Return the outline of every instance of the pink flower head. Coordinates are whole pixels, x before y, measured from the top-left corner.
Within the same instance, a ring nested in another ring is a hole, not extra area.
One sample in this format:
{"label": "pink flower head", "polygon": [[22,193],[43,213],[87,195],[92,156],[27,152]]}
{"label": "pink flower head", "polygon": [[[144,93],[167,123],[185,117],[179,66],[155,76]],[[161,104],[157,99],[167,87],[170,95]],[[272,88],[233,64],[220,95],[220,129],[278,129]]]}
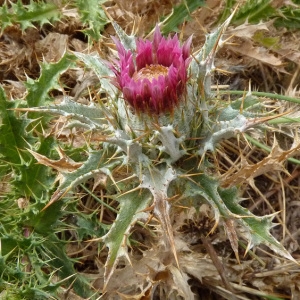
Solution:
{"label": "pink flower head", "polygon": [[152,112],[158,114],[164,112],[171,112],[181,99],[186,89],[187,75],[187,69],[191,60],[190,53],[191,37],[181,47],[177,36],[165,38],[161,35],[160,28],[156,25],[153,41],[145,40],[137,40],[136,44],[137,48],[134,54],[129,50],[125,49],[118,39],[114,39],[118,51],[119,59],[117,68],[113,67],[113,70],[116,76],[115,81],[116,86],[123,92],[124,99],[138,112]]}

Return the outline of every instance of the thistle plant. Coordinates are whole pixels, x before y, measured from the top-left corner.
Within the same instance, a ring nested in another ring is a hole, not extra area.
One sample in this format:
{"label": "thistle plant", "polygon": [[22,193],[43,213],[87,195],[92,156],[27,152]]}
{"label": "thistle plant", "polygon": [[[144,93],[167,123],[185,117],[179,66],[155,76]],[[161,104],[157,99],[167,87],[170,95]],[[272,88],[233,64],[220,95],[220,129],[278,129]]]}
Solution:
{"label": "thistle plant", "polygon": [[[181,270],[183,267],[174,236],[172,213],[172,203],[207,203],[213,208],[215,223],[212,232],[219,226],[223,226],[228,236],[234,252],[238,260],[238,236],[243,237],[248,242],[247,251],[253,247],[262,243],[284,257],[293,260],[292,256],[270,233],[273,215],[258,217],[240,205],[241,200],[236,186],[224,188],[221,181],[211,172],[214,168],[207,159],[207,153],[215,151],[220,141],[243,133],[251,128],[260,126],[275,116],[261,114],[260,100],[249,92],[243,98],[227,103],[219,103],[211,89],[211,78],[214,71],[214,58],[217,51],[224,43],[223,36],[232,16],[214,32],[207,35],[205,43],[200,51],[191,55],[192,36],[182,45],[176,36],[163,37],[158,26],[155,29],[153,38],[148,40],[138,39],[125,33],[118,25],[113,23],[118,37],[113,38],[118,54],[109,62],[95,54],[73,53],[76,57],[97,74],[100,82],[100,93],[107,95],[96,104],[85,105],[81,104],[66,96],[60,104],[27,108],[28,112],[59,115],[66,117],[68,128],[80,128],[88,132],[99,134],[100,145],[87,145],[87,159],[75,163],[60,149],[60,160],[55,161],[31,148],[30,152],[39,163],[50,166],[59,172],[59,184],[50,201],[43,209],[46,210],[63,198],[69,197],[77,186],[91,178],[95,178],[100,175],[106,178],[107,195],[119,203],[117,218],[104,236],[96,237],[107,246],[109,250],[105,268],[105,288],[107,288],[121,257],[128,257],[127,238],[133,225],[137,222],[148,222],[151,212],[160,224],[161,250],[162,256],[172,258],[170,265]],[[62,60],[73,60],[67,53]]]}

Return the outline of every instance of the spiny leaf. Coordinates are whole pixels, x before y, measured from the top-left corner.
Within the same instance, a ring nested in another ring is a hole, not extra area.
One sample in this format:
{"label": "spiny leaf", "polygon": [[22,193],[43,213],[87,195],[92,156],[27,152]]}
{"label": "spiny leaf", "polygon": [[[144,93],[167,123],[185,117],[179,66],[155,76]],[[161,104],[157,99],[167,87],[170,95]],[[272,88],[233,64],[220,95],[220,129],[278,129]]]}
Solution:
{"label": "spiny leaf", "polygon": [[120,204],[120,209],[117,218],[108,233],[104,236],[103,240],[109,248],[109,254],[106,262],[105,269],[105,286],[106,286],[114,271],[118,262],[119,258],[123,256],[127,256],[127,250],[126,239],[129,233],[130,229],[135,223],[138,219],[146,219],[148,214],[142,211],[147,208],[149,204],[152,199],[150,193],[144,190],[127,193],[116,198],[116,199]]}
{"label": "spiny leaf", "polygon": [[0,26],[2,31],[8,26],[16,24],[20,24],[22,31],[29,27],[34,27],[34,22],[39,22],[41,26],[46,23],[50,23],[54,21],[59,19],[60,13],[58,7],[53,3],[46,3],[42,1],[30,1],[30,4],[24,5],[21,0],[18,0],[17,3],[10,2],[10,9],[6,2],[0,7]]}
{"label": "spiny leaf", "polygon": [[[6,96],[4,90],[0,86],[0,115],[1,119],[0,132],[0,159],[8,164],[15,164],[13,165],[21,164],[24,159],[22,158],[23,154],[20,150],[26,147],[26,138],[27,138],[25,129],[29,122],[29,121],[23,118],[19,119],[16,116],[14,111],[9,109],[13,109],[17,102],[11,101],[7,101]],[[32,136],[29,142],[33,142]]]}
{"label": "spiny leaf", "polygon": [[117,93],[117,89],[111,82],[111,78],[113,78],[114,74],[103,60],[98,54],[86,54],[78,52],[74,52],[74,55],[79,59],[84,62],[85,66],[90,69],[93,70],[99,79],[99,83],[101,83],[101,85],[100,89],[103,91],[108,93],[109,98],[114,99]]}
{"label": "spiny leaf", "polygon": [[45,138],[39,135],[39,138],[35,137],[29,132],[26,129],[30,122],[25,117],[17,118],[14,111],[8,109],[14,107],[15,103],[7,101],[3,89],[0,87],[0,115],[2,119],[2,124],[0,128],[0,158],[4,164],[6,170],[14,170],[15,176],[11,182],[17,197],[32,197],[40,200],[47,198],[47,194],[51,188],[53,183],[53,178],[50,169],[43,166],[39,166],[34,163],[29,154],[25,149],[30,145],[35,146],[37,142],[39,146],[38,146],[37,150],[45,154],[49,154],[53,140],[52,138]]}
{"label": "spiny leaf", "polygon": [[44,236],[48,236],[51,232],[52,234],[52,229],[56,226],[59,221],[59,218],[62,217],[63,213],[61,209],[64,203],[63,202],[59,202],[46,209],[48,210],[42,211],[40,210],[41,206],[42,205],[32,205],[30,206],[30,210],[23,216],[24,220],[22,220],[23,226],[33,228],[34,231]]}
{"label": "spiny leaf", "polygon": [[192,61],[189,68],[190,70],[191,77],[195,79],[197,83],[194,87],[194,95],[198,94],[199,102],[199,107],[202,112],[203,122],[203,128],[209,128],[208,122],[209,122],[207,102],[212,96],[211,89],[211,81],[212,73],[214,70],[214,61],[215,55],[219,47],[223,45],[222,37],[224,33],[232,19],[234,15],[235,11],[234,11],[225,22],[221,25],[213,32],[207,35],[206,36],[206,40],[204,45],[202,48]]}
{"label": "spiny leaf", "polygon": [[67,156],[65,154],[62,149],[58,148],[59,156],[60,154],[60,159],[58,160],[54,160],[50,159],[45,156],[38,153],[29,149],[28,150],[35,158],[38,162],[39,163],[57,170],[58,171],[63,173],[65,172],[69,172],[77,170],[82,164],[83,163],[79,163],[75,162]]}
{"label": "spiny leaf", "polygon": [[120,165],[121,162],[117,159],[110,162],[107,161],[108,158],[105,154],[105,150],[100,151],[90,151],[88,159],[79,167],[73,172],[63,172],[59,175],[60,179],[60,184],[58,188],[52,196],[50,202],[46,205],[45,209],[58,200],[65,194],[69,191],[74,187],[87,180],[88,179],[93,177],[98,174],[105,174],[112,179],[113,183],[114,181],[111,172],[116,166]]}
{"label": "spiny leaf", "polygon": [[34,81],[34,80],[28,78],[26,85],[28,89],[28,94],[26,98],[28,106],[33,107],[44,105],[47,99],[48,92],[54,89],[60,89],[60,86],[58,84],[58,79],[60,75],[70,67],[74,59],[74,56],[66,53],[59,62],[55,63],[43,63],[41,66],[41,74],[38,80]]}
{"label": "spiny leaf", "polygon": [[102,7],[102,5],[108,0],[76,0],[76,4],[78,8],[78,12],[80,16],[81,20],[83,24],[89,26],[83,31],[85,32],[95,40],[98,41],[101,37],[101,32],[103,31],[104,27],[109,21]]}
{"label": "spiny leaf", "polygon": [[260,101],[256,97],[252,97],[251,92],[247,92],[249,93],[244,97],[244,101],[240,99],[227,106],[227,107],[219,110],[217,114],[218,116],[207,129],[204,135],[204,129],[202,133],[204,137],[200,144],[200,148],[197,154],[202,155],[208,151],[213,151],[218,143],[223,139],[228,139],[235,136],[239,133],[244,132],[249,129],[255,127],[268,121],[280,117],[289,113],[290,112],[285,112],[281,114],[267,116],[263,116],[259,113],[261,108]]}
{"label": "spiny leaf", "polygon": [[[234,11],[223,24],[218,27],[215,31],[207,35],[206,34],[206,39],[205,43],[199,52],[195,57],[190,66],[191,71],[192,75],[201,79],[203,81],[206,75],[211,71],[214,66],[214,58],[217,51],[220,46],[222,46],[223,40],[222,42],[222,37],[225,31],[229,25],[234,15],[235,11]],[[204,86],[204,81],[203,84]]]}
{"label": "spiny leaf", "polygon": [[[27,162],[23,163],[18,169],[18,176],[15,177],[12,182],[20,195],[27,198],[31,197],[35,199],[40,203],[48,201],[50,192],[53,187],[54,181],[54,177],[51,169],[45,166],[40,165],[36,164],[34,160],[30,158]],[[37,146],[37,151],[42,154],[47,155],[51,155],[52,147],[54,142],[52,137],[45,138],[41,136],[37,142],[38,148]],[[28,156],[29,153],[26,151]]]}
{"label": "spiny leaf", "polygon": [[[289,253],[269,232],[271,228],[275,226],[271,221],[273,216],[258,217],[254,215],[248,210],[240,206],[236,188],[226,189],[220,189],[218,180],[212,178],[204,174],[197,177],[193,177],[193,179],[197,184],[189,182],[186,186],[184,193],[185,196],[190,197],[194,197],[197,195],[201,195],[205,200],[209,202],[214,210],[216,222],[220,221],[220,216],[226,220],[233,220],[239,227],[235,228],[248,240],[249,244],[248,249],[261,243],[266,245],[280,255],[294,261],[293,257]],[[213,229],[214,230],[217,225],[217,223]]]}
{"label": "spiny leaf", "polygon": [[123,46],[126,50],[130,50],[134,52],[136,49],[136,37],[132,35],[127,35],[123,30],[116,22],[112,22],[112,26],[113,25],[116,32]]}
{"label": "spiny leaf", "polygon": [[257,97],[252,94],[250,90],[246,95],[243,96],[243,97],[231,102],[231,103],[224,108],[218,109],[217,113],[218,117],[217,121],[227,121],[232,120],[239,115],[242,114],[246,117],[258,117],[260,112],[262,111],[262,107],[263,107],[261,100]]}
{"label": "spiny leaf", "polygon": [[183,156],[187,152],[181,149],[180,148],[180,144],[184,141],[184,137],[176,138],[173,131],[174,131],[173,126],[169,125],[170,126],[163,126],[159,127],[159,128],[156,135],[159,138],[163,145],[160,149],[162,151],[166,153],[171,157],[167,160],[168,162],[173,163]]}
{"label": "spiny leaf", "polygon": [[215,147],[217,144],[219,142],[223,139],[228,139],[235,136],[239,132],[244,132],[248,127],[248,121],[246,117],[245,118],[242,114],[238,114],[233,120],[216,122],[213,126],[211,130],[211,133],[208,133],[206,138],[201,141],[200,149],[197,153],[201,155],[205,154],[208,151],[214,151]]}
{"label": "spiny leaf", "polygon": [[16,110],[22,111],[42,113],[60,115],[67,117],[75,121],[69,121],[69,127],[79,127],[86,128],[92,130],[99,129],[97,130],[102,130],[108,127],[106,116],[103,111],[105,109],[99,109],[93,104],[87,106],[73,101],[67,97],[64,97],[63,101],[59,104],[55,105],[44,106],[29,108],[20,108]]}
{"label": "spiny leaf", "polygon": [[258,245],[262,243],[266,245],[275,252],[280,255],[290,260],[295,261],[289,252],[283,247],[281,243],[276,240],[270,233],[270,229],[276,225],[272,221],[274,215],[259,217],[255,216],[245,208],[238,204],[239,200],[236,187],[228,189],[223,189],[219,188],[218,191],[219,194],[223,200],[230,212],[241,217],[236,219],[236,223],[237,222],[242,226],[245,231],[243,233],[248,240],[248,250],[254,246]]}
{"label": "spiny leaf", "polygon": [[176,170],[170,167],[152,168],[152,167],[147,170],[144,170],[142,179],[140,187],[148,189],[152,193],[153,197],[154,207],[153,211],[155,215],[160,221],[165,240],[166,245],[170,250],[174,256],[177,265],[179,268],[179,264],[175,245],[173,231],[170,218],[170,204],[168,203],[168,199],[167,192],[170,184],[176,177]]}
{"label": "spiny leaf", "polygon": [[45,256],[44,259],[48,257],[53,258],[48,262],[53,268],[54,270],[58,270],[61,279],[66,279],[68,287],[72,285],[76,293],[82,297],[87,298],[92,296],[93,292],[91,285],[88,281],[88,279],[81,275],[76,272],[74,268],[72,260],[66,255],[64,248],[59,242],[57,238],[53,236],[51,241],[49,238],[45,243],[43,251]]}

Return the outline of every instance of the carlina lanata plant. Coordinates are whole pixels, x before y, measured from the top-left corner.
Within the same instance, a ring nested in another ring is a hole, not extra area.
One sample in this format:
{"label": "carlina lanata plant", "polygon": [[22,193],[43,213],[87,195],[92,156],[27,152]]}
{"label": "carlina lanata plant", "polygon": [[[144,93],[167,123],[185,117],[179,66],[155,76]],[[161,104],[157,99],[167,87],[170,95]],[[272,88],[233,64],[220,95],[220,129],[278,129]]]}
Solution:
{"label": "carlina lanata plant", "polygon": [[[152,40],[143,40],[126,34],[117,24],[113,23],[119,38],[113,38],[117,48],[117,58],[108,63],[96,54],[75,53],[75,56],[96,73],[101,84],[100,93],[108,96],[97,104],[83,105],[66,96],[60,104],[26,109],[30,111],[48,113],[65,116],[69,126],[99,133],[101,142],[100,147],[91,144],[86,148],[87,159],[71,169],[59,169],[59,185],[47,207],[64,196],[81,183],[100,174],[106,177],[107,196],[119,203],[117,217],[105,235],[98,237],[109,249],[104,274],[105,288],[108,288],[109,280],[113,275],[120,258],[129,258],[127,238],[133,225],[138,221],[147,222],[151,211],[160,225],[162,238],[156,238],[162,260],[167,257],[172,259],[170,273],[175,274],[174,267],[182,269],[182,256],[176,242],[172,226],[173,219],[171,199],[186,207],[207,202],[211,207],[216,221],[213,230],[218,226],[223,226],[228,236],[234,252],[238,260],[238,237],[245,239],[248,244],[247,251],[254,246],[263,243],[279,254],[292,260],[292,256],[270,233],[273,215],[258,217],[240,205],[240,198],[236,187],[228,185],[225,189],[217,176],[213,176],[213,167],[206,157],[209,151],[213,151],[221,140],[233,137],[274,117],[273,115],[260,115],[261,109],[260,99],[253,96],[250,91],[244,98],[221,104],[211,89],[211,78],[214,71],[214,58],[217,51],[224,43],[222,38],[232,16],[207,37],[202,49],[190,56],[191,37],[181,45],[176,36],[164,38],[157,25]],[[31,152],[40,163],[56,167],[54,162],[37,153],[32,148]],[[287,155],[291,155],[298,149],[292,149]],[[68,161],[64,154],[60,153],[64,161]]]}

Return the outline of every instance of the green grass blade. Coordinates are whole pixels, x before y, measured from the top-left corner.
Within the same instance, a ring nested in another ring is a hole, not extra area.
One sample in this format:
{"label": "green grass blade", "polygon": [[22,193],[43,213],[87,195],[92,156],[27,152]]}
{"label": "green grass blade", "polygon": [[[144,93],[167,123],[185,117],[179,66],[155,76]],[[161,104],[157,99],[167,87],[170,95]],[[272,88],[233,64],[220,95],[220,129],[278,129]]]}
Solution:
{"label": "green grass blade", "polygon": [[[282,100],[294,103],[300,104],[300,98],[297,98],[283,95],[271,93],[263,92],[251,91],[251,94],[255,96],[268,98],[273,99]],[[225,90],[221,91],[218,91],[218,93],[222,95],[226,94],[231,95],[244,95],[248,92],[243,91],[229,90]]]}
{"label": "green grass blade", "polygon": [[167,34],[171,32],[178,31],[178,26],[188,19],[192,18],[191,17],[191,13],[198,8],[205,5],[205,1],[201,0],[183,0],[182,3],[174,7],[173,11],[170,16],[169,16],[162,22],[161,31],[163,34]]}

